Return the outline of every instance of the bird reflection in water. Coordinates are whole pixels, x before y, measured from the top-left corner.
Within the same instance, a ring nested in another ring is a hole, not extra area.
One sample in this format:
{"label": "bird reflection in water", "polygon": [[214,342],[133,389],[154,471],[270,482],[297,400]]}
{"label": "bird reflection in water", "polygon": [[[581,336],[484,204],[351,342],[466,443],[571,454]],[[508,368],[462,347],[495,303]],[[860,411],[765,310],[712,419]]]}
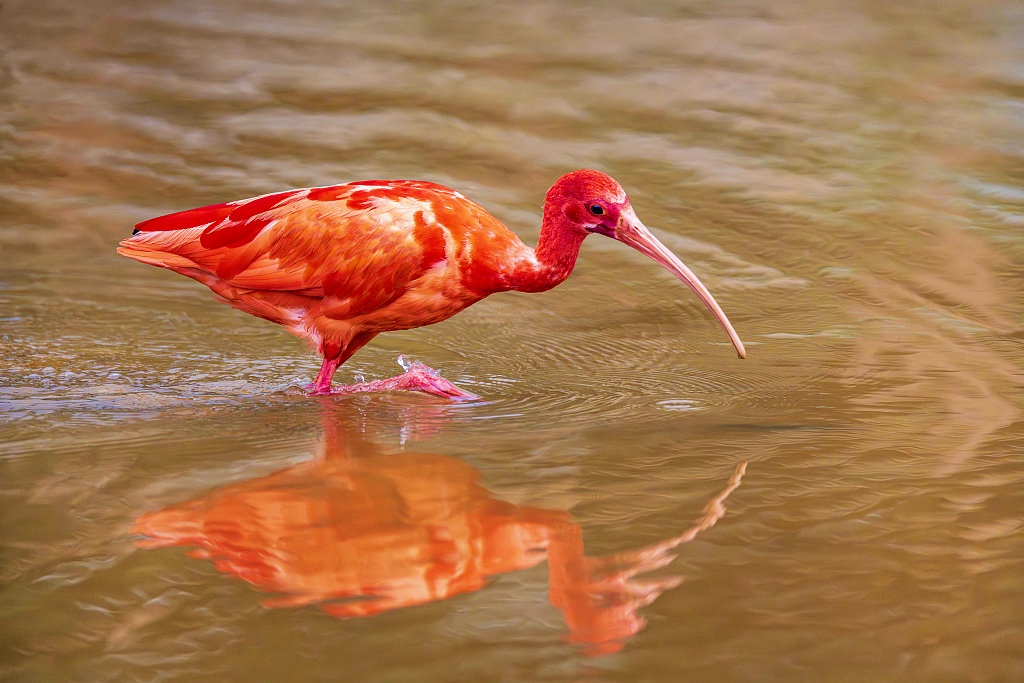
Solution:
{"label": "bird reflection in water", "polygon": [[418,605],[481,589],[492,576],[534,566],[548,559],[550,602],[560,610],[570,632],[569,639],[596,655],[619,651],[624,640],[639,632],[646,623],[637,611],[683,581],[678,575],[638,581],[637,575],[664,567],[675,558],[670,551],[714,525],[725,513],[724,500],[739,484],[747,463],[738,466],[724,489],[707,504],[700,519],[682,534],[645,547],[602,557],[586,557],[580,528],[565,511],[522,506],[500,500],[480,484],[479,473],[469,464],[442,454],[386,452],[343,427],[348,420],[327,414],[322,442],[313,459],[257,479],[218,488],[197,499],[143,515],[133,524],[142,548],[194,546],[193,556],[210,559],[217,569],[278,595],[263,602],[268,608],[313,605],[337,617],[364,617],[399,608]]}

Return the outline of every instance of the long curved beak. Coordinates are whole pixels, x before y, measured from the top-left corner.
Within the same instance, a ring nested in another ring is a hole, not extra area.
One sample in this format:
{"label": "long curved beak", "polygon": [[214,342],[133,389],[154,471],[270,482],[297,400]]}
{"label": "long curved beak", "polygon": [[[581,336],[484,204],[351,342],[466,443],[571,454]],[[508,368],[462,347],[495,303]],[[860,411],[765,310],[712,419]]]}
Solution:
{"label": "long curved beak", "polygon": [[630,206],[621,215],[614,238],[644,254],[671,272],[694,291],[701,300],[714,315],[727,334],[739,357],[746,358],[746,352],[742,342],[725,314],[712,295],[691,270],[684,264],[643,225]]}

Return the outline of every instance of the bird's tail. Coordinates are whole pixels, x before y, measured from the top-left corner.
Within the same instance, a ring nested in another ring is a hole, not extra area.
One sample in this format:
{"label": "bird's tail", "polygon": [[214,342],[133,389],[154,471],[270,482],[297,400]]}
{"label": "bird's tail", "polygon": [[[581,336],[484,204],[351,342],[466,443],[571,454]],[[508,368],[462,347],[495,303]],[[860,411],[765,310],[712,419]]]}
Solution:
{"label": "bird's tail", "polygon": [[132,236],[120,241],[117,251],[122,255],[144,263],[174,270],[185,269],[205,269],[190,257],[203,250],[197,248],[203,232],[203,227],[170,231],[140,231],[137,227]]}
{"label": "bird's tail", "polygon": [[159,244],[155,244],[142,240],[137,235],[120,242],[116,252],[121,255],[147,264],[179,271],[183,269],[199,269],[198,265],[189,258],[170,252],[162,250]]}

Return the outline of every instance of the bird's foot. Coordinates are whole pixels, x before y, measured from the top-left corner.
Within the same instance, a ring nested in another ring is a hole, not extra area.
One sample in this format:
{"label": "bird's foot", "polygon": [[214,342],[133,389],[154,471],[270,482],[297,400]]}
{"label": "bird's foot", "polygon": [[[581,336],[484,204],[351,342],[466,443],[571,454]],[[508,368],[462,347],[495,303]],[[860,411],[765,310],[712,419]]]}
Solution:
{"label": "bird's foot", "polygon": [[302,385],[301,389],[309,396],[313,396],[330,395],[336,391],[329,387],[323,387],[315,383],[310,383]]}
{"label": "bird's foot", "polygon": [[479,397],[460,388],[440,375],[438,371],[418,361],[409,362],[401,355],[398,362],[406,369],[404,373],[387,379],[368,381],[360,381],[356,384],[340,386],[328,392],[310,391],[314,393],[349,394],[384,391],[404,390],[417,391],[454,400],[475,400]]}

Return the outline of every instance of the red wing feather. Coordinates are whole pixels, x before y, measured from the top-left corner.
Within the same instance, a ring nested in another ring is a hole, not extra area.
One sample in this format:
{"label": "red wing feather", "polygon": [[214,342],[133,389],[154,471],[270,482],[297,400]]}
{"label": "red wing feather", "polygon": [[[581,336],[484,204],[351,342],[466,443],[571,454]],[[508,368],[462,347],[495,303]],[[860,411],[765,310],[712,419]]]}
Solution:
{"label": "red wing feather", "polygon": [[206,229],[201,238],[201,242],[204,247],[212,249],[220,247],[236,247],[244,245],[253,240],[268,224],[277,219],[279,213],[275,209],[304,197],[307,192],[303,190],[291,190],[239,202],[226,218]]}
{"label": "red wing feather", "polygon": [[292,190],[244,200],[207,206],[171,214],[143,221],[136,226],[137,232],[173,231],[207,226],[200,239],[204,248],[235,247],[242,246],[256,237],[276,217],[267,215],[278,207],[306,196],[306,190]]}
{"label": "red wing feather", "polygon": [[225,203],[197,208],[157,217],[138,223],[135,227],[136,232],[170,231],[199,227],[217,222],[228,216],[236,206]]}
{"label": "red wing feather", "polygon": [[[425,220],[424,211],[402,204],[409,198],[398,181],[388,181],[387,185],[368,187],[358,184],[282,192],[236,202],[198,208],[152,219],[139,224],[140,233],[122,244],[124,254],[183,272],[194,266],[231,286],[256,291],[290,292],[310,296],[332,298],[337,315],[365,313],[387,304],[405,292],[408,284],[420,277],[431,265],[446,258],[444,228]],[[417,196],[429,207],[439,186],[416,182]]]}

